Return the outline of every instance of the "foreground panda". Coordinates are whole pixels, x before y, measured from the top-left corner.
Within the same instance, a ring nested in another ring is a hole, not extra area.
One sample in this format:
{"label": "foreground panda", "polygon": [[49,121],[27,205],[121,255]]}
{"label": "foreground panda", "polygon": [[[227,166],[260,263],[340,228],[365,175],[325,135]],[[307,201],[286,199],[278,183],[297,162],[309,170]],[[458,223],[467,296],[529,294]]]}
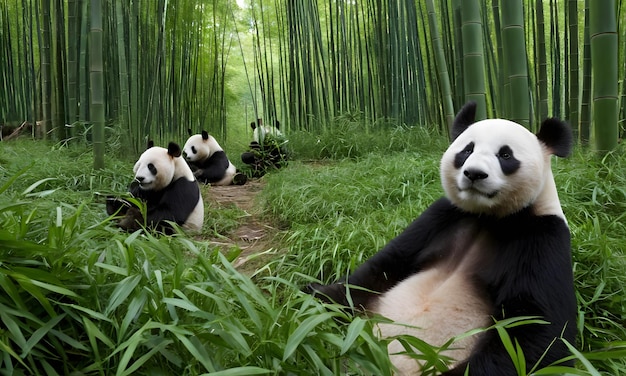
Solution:
{"label": "foreground panda", "polygon": [[191,129],[189,131],[190,136],[183,147],[183,151],[186,159],[195,170],[193,173],[200,182],[213,185],[228,185],[235,184],[240,185],[245,184],[247,179],[245,175],[238,173],[235,166],[229,160],[225,152],[213,137],[203,130],[200,134],[192,135]]}
{"label": "foreground panda", "polygon": [[[253,177],[261,177],[270,169],[275,169],[283,167],[287,164],[287,159],[286,140],[280,130],[280,123],[276,120],[275,127],[271,127],[263,125],[258,125],[252,121],[250,125],[253,132],[253,140],[250,144],[248,151],[241,154],[241,161],[250,166]],[[257,121],[261,124],[261,118]]]}
{"label": "foreground panda", "polygon": [[150,142],[147,149],[140,157],[134,166],[135,179],[130,189],[131,196],[146,202],[146,215],[145,222],[141,212],[138,208],[127,201],[113,198],[108,198],[106,208],[109,215],[117,213],[124,217],[118,222],[119,226],[129,231],[134,231],[140,228],[144,223],[151,229],[168,234],[173,233],[172,222],[190,231],[198,231],[202,228],[204,217],[204,205],[198,184],[190,168],[182,158],[180,146],[173,142],[169,143],[168,148],[156,147]]}
{"label": "foreground panda", "polygon": [[[520,125],[506,120],[492,119],[474,123],[476,104],[468,103],[460,111],[453,124],[453,141],[441,159],[441,179],[447,197],[436,201],[402,233],[348,277],[346,282],[327,285],[312,284],[307,289],[323,298],[348,306],[353,305],[384,316],[398,324],[379,324],[382,337],[411,334],[435,346],[441,346],[449,339],[472,329],[487,327],[500,320],[522,316],[537,316],[548,323],[516,326],[507,330],[514,343],[519,343],[529,371],[537,364],[546,366],[570,354],[560,337],[575,345],[576,327],[576,309],[570,248],[570,234],[559,200],[550,165],[551,154],[563,157],[569,154],[572,143],[571,129],[558,119],[545,119],[536,137]],[[496,330],[490,330],[451,344],[455,349],[443,353],[456,361],[444,375],[463,375],[468,367],[470,375],[516,375],[513,364]],[[420,363],[405,355],[391,355],[399,375],[420,374]],[[392,341],[388,349],[390,354],[405,351],[399,341]]]}

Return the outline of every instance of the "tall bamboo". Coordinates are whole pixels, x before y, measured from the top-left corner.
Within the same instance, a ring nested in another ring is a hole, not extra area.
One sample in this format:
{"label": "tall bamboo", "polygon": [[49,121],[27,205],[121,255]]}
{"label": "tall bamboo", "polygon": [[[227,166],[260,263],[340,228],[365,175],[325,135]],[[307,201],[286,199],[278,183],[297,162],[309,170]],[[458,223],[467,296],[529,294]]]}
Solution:
{"label": "tall bamboo", "polygon": [[535,48],[535,67],[537,80],[536,84],[537,90],[536,106],[537,110],[536,123],[548,117],[549,104],[548,97],[548,67],[546,45],[546,38],[543,0],[536,0],[535,5],[536,39]]}
{"label": "tall bamboo", "polygon": [[431,40],[435,54],[436,63],[439,80],[439,84],[442,95],[443,110],[448,131],[450,133],[455,114],[453,103],[449,77],[446,60],[435,15],[435,10],[433,0],[427,0],[426,5],[428,13],[429,26],[430,30]]}
{"label": "tall bamboo", "polygon": [[521,0],[504,0],[501,7],[502,37],[504,60],[509,88],[505,93],[510,104],[509,109],[508,118],[525,126],[530,128],[530,114],[529,91],[527,58],[525,44],[523,13],[523,5]]}
{"label": "tall bamboo", "polygon": [[615,0],[594,0],[589,3],[591,56],[593,88],[593,125],[596,149],[601,152],[606,152],[612,150],[617,146],[618,134],[618,49],[616,4]]}
{"label": "tall bamboo", "polygon": [[90,0],[90,5],[91,21],[89,37],[89,67],[90,73],[89,78],[91,100],[90,105],[91,122],[93,126],[93,141],[94,163],[94,169],[100,169],[104,168],[104,144],[105,140],[104,135],[105,116],[104,99],[104,83],[102,45],[103,30],[102,23],[102,7],[101,0]]}
{"label": "tall bamboo", "polygon": [[50,0],[41,0],[41,11],[42,19],[41,24],[40,41],[41,79],[42,101],[42,118],[40,132],[40,137],[46,138],[48,131],[51,126],[52,116],[52,70],[51,63],[52,59],[51,42],[51,31]]}
{"label": "tall bamboo", "polygon": [[576,138],[578,138],[579,132],[579,91],[580,87],[579,58],[579,48],[578,25],[579,21],[578,14],[578,0],[568,0],[567,6],[568,20],[569,24],[568,28],[569,46],[569,69],[568,73],[569,83],[569,114],[568,118]]}
{"label": "tall bamboo", "polygon": [[462,35],[464,52],[463,57],[464,84],[465,90],[465,99],[469,101],[473,101],[477,103],[476,118],[478,120],[486,118],[486,97],[484,67],[484,56],[482,26],[482,20],[480,14],[480,5],[478,0],[463,0],[461,5],[462,25]]}
{"label": "tall bamboo", "polygon": [[590,137],[590,130],[591,108],[590,100],[591,96],[591,53],[589,29],[589,0],[585,0],[584,21],[583,54],[583,60],[582,89],[580,113],[580,130],[579,137],[581,144],[586,145],[589,143]]}
{"label": "tall bamboo", "polygon": [[[78,58],[80,46],[79,42],[82,37],[80,34],[80,0],[68,0],[68,35],[73,37],[68,38],[67,55],[67,86],[68,108],[67,107],[68,123],[74,126],[78,119],[78,71],[79,67],[78,62]],[[75,129],[72,126],[71,130]]]}

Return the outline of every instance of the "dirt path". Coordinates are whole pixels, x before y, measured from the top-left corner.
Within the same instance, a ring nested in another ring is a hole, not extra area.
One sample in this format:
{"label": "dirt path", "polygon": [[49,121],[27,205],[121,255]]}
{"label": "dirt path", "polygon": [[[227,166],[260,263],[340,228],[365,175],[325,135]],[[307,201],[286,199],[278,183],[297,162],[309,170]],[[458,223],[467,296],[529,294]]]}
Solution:
{"label": "dirt path", "polygon": [[255,268],[250,261],[254,256],[271,248],[272,239],[277,231],[268,222],[261,219],[257,196],[263,188],[264,184],[261,180],[249,180],[244,186],[211,186],[205,194],[205,199],[213,202],[217,208],[235,206],[246,213],[237,228],[220,238],[210,239],[211,243],[228,250],[235,246],[239,247],[242,251],[238,258],[233,264],[238,269],[253,272]]}

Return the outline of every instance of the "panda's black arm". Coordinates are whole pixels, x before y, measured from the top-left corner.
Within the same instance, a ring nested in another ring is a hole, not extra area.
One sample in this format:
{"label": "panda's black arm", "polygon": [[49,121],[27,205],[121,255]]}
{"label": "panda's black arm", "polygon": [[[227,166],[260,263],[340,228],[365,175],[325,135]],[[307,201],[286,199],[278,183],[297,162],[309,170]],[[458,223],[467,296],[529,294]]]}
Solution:
{"label": "panda's black arm", "polygon": [[[537,316],[549,324],[529,324],[508,328],[507,332],[513,342],[517,342],[523,351],[528,373],[538,362],[542,368],[571,355],[560,336],[573,345],[576,340],[576,306],[570,249],[570,238],[569,231],[562,219],[555,216],[533,217],[525,222],[526,226],[517,241],[512,242],[500,253],[495,261],[499,267],[490,274],[482,276],[490,286],[492,297],[495,302],[493,316],[496,321],[523,316]],[[469,359],[443,375],[464,375],[465,369],[469,364],[470,375],[518,375],[497,331],[489,330],[479,340]],[[513,237],[513,233],[503,230],[503,237]]]}
{"label": "panda's black arm", "polygon": [[172,228],[164,221],[171,221],[180,225],[183,224],[194,209],[198,202],[200,193],[197,182],[188,180],[184,178],[180,178],[167,187],[161,194],[158,201],[148,205],[148,208],[146,221],[149,227],[155,228],[158,230],[163,230],[167,233]]}
{"label": "panda's black arm", "polygon": [[458,222],[464,215],[446,199],[442,198],[434,203],[428,208],[399,235],[388,243],[385,247],[360,266],[343,281],[328,285],[312,284],[307,287],[307,292],[312,293],[328,302],[335,302],[347,306],[351,305],[357,308],[367,309],[372,298],[388,290],[399,282],[418,271],[427,260],[419,255],[436,235]]}
{"label": "panda's black arm", "polygon": [[216,182],[220,180],[224,177],[225,171],[229,166],[229,161],[225,152],[223,151],[217,151],[203,163],[199,166],[203,172],[197,176],[198,180],[209,183]]}

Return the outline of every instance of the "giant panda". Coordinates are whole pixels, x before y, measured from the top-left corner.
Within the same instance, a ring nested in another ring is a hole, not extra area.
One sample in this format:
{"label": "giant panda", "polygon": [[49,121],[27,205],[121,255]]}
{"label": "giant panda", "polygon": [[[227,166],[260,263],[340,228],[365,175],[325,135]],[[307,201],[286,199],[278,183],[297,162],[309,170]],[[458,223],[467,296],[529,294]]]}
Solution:
{"label": "giant panda", "polygon": [[[551,155],[567,157],[572,146],[572,132],[566,122],[553,118],[544,120],[536,136],[517,123],[501,119],[491,119],[475,122],[476,103],[469,102],[459,111],[453,123],[452,142],[443,155],[440,166],[441,181],[446,195],[432,204],[403,232],[341,282],[328,285],[311,284],[305,289],[326,301],[362,309],[371,314],[378,314],[392,320],[378,325],[379,334],[385,339],[400,334],[410,334],[436,346],[444,345],[449,339],[477,328],[487,328],[496,321],[523,316],[531,316],[546,320],[545,324],[534,323],[508,328],[508,336],[522,348],[528,371],[536,365],[545,366],[571,355],[560,337],[575,345],[577,311],[573,279],[569,229],[560,204],[550,164]],[[470,375],[518,375],[497,331],[491,329],[453,343],[452,350],[442,353],[455,360],[443,375],[464,375],[467,368]],[[390,339],[388,350],[398,375],[420,375],[422,365],[413,358],[398,353],[405,351],[399,341]]]}
{"label": "giant panda", "polygon": [[180,146],[174,142],[170,142],[167,148],[158,147],[149,142],[148,147],[141,155],[134,166],[134,181],[130,188],[130,194],[135,198],[146,202],[146,216],[145,221],[139,208],[128,201],[114,198],[109,198],[106,205],[107,213],[111,215],[117,213],[123,216],[117,225],[129,231],[134,231],[140,228],[144,223],[151,229],[168,234],[174,233],[170,222],[175,223],[185,229],[192,231],[201,231],[204,219],[204,206],[199,186],[190,168],[181,156]]}
{"label": "giant panda", "polygon": [[280,130],[280,124],[277,120],[274,127],[262,125],[261,119],[258,119],[259,125],[252,121],[250,126],[253,131],[253,140],[250,144],[248,150],[241,155],[241,160],[250,167],[251,173],[253,177],[261,177],[270,169],[284,167],[287,163],[288,155],[288,151],[286,147],[287,140]]}
{"label": "giant panda", "polygon": [[215,139],[204,130],[199,134],[193,135],[190,129],[189,131],[190,135],[183,147],[183,151],[185,158],[195,170],[193,173],[200,182],[213,185],[228,185],[235,184],[240,185],[245,184],[247,179],[245,175],[238,173],[236,168],[229,160],[225,152]]}

